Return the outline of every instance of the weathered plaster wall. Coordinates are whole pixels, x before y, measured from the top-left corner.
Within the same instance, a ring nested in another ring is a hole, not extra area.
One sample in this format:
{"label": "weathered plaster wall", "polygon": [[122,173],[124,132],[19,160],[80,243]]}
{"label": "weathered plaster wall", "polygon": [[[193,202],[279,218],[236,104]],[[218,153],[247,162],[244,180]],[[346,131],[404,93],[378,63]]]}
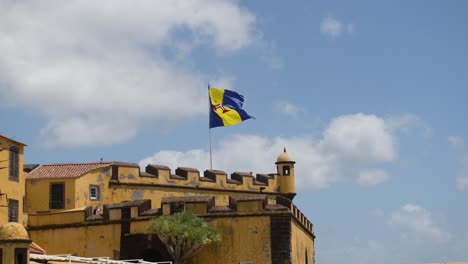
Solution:
{"label": "weathered plaster wall", "polygon": [[[66,178],[62,179],[58,178],[53,178],[49,179],[28,179],[26,182],[26,195],[27,213],[34,213],[40,211],[56,211],[72,209],[76,208],[75,201],[75,178]],[[65,209],[49,209],[50,183],[65,183]]]}
{"label": "weathered plaster wall", "polygon": [[46,249],[48,254],[75,254],[81,256],[93,257],[94,256],[108,256],[112,258],[118,258],[120,247],[120,224],[107,224],[103,225],[87,225],[76,227],[71,227],[51,229],[33,230],[29,231],[31,239],[45,249]]}
{"label": "weathered plaster wall", "polygon": [[[287,162],[283,163],[277,164],[277,167],[278,173],[282,176],[278,177],[279,181],[279,188],[282,193],[295,193],[295,182],[294,163],[292,162]],[[289,168],[289,175],[283,175],[283,167],[285,167],[286,166],[290,167]]]}
{"label": "weathered plaster wall", "polygon": [[38,226],[61,225],[81,223],[85,222],[86,215],[85,208],[78,208],[76,209],[72,209],[64,211],[53,212],[45,214],[29,214],[28,225],[36,227]]}
{"label": "weathered plaster wall", "polygon": [[216,263],[237,264],[241,262],[247,262],[267,264],[271,263],[270,224],[269,216],[247,216],[245,217],[236,217],[218,218],[214,219],[212,223],[221,233],[223,239],[220,243],[206,246],[197,256],[186,262],[192,264],[201,264],[216,260]]}
{"label": "weathered plaster wall", "polygon": [[[0,249],[2,250],[3,260],[2,264],[3,263],[7,264],[12,263],[16,263],[15,260],[15,249],[27,249],[29,246],[29,242],[1,242],[0,240]],[[28,260],[29,258],[29,252],[27,252],[28,256],[26,256]]]}
{"label": "weathered plaster wall", "polygon": [[[99,205],[101,208],[104,203],[111,203],[109,199],[109,193],[111,192],[109,189],[109,183],[111,176],[111,167],[106,167],[90,171],[85,175],[76,179],[75,198],[75,207],[91,206],[94,208]],[[95,200],[90,200],[90,185],[99,186],[99,199]],[[120,202],[119,200],[114,202]]]}
{"label": "weathered plaster wall", "polygon": [[299,264],[314,264],[314,241],[311,235],[307,233],[307,231],[303,229],[304,228],[295,221],[291,221],[291,247],[292,245],[291,251],[292,263]]}
{"label": "weathered plaster wall", "polygon": [[[13,199],[18,201],[18,222],[25,225],[27,221],[27,216],[23,212],[23,199],[25,195],[25,173],[23,172],[24,156],[24,146],[13,141],[11,141],[3,137],[0,137],[0,192],[4,195],[0,195],[0,226],[8,222],[8,199]],[[19,147],[19,182],[9,180],[9,146],[13,145]]]}
{"label": "weathered plaster wall", "polygon": [[[89,172],[80,177],[61,179],[54,178],[34,179],[27,179],[26,184],[27,211],[31,213],[49,210],[49,194],[50,184],[54,182],[65,182],[66,204],[64,209],[79,208],[84,206],[101,207],[106,204],[145,199],[151,199],[153,204],[160,204],[162,198],[178,196],[199,196],[214,195],[216,205],[225,206],[229,204],[229,196],[237,194],[267,193],[273,202],[277,192],[277,176],[263,176],[264,181],[268,182],[268,185],[261,185],[251,174],[239,173],[232,176],[235,180],[227,179],[224,173],[211,174],[211,178],[201,177],[198,171],[189,169],[176,172],[185,176],[170,175],[170,170],[161,170],[155,175],[151,176],[147,173],[141,173],[138,167],[118,165],[97,169]],[[90,200],[89,191],[91,184],[99,187],[100,194],[98,200]]]}

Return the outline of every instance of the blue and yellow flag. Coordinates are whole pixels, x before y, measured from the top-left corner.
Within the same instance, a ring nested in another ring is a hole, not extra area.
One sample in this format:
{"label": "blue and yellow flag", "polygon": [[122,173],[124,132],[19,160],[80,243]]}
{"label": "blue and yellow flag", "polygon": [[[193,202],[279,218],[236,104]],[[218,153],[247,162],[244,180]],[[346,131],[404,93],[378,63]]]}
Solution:
{"label": "blue and yellow flag", "polygon": [[233,91],[228,90],[219,88],[209,87],[209,93],[211,106],[210,113],[210,128],[222,126],[228,126],[236,124],[253,117],[247,114],[242,108],[243,103],[244,101],[243,96]]}

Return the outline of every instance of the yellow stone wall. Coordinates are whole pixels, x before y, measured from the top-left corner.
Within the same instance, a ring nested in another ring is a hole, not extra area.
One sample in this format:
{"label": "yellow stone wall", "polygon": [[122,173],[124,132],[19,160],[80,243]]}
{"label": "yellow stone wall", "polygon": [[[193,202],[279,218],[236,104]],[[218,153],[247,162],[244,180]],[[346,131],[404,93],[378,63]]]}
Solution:
{"label": "yellow stone wall", "polygon": [[[27,220],[27,215],[24,214],[23,209],[23,199],[25,195],[25,173],[23,172],[24,156],[24,146],[16,142],[0,136],[0,169],[0,192],[5,195],[0,195],[0,226],[8,222],[8,199],[18,200],[18,222],[26,226]],[[19,182],[9,180],[9,146],[14,145],[19,148]]]}
{"label": "yellow stone wall", "polygon": [[[121,200],[111,201],[111,190],[109,190],[109,186],[110,174],[111,170],[109,166],[91,171],[85,175],[76,179],[75,186],[75,206],[77,207],[92,206],[93,208],[97,206],[102,206],[103,203],[113,203],[121,202]],[[89,190],[91,185],[98,186],[100,192],[98,200],[91,200],[89,194]]]}
{"label": "yellow stone wall", "polygon": [[[221,177],[219,181],[206,183],[198,180],[198,174],[194,173],[189,174],[188,179],[171,179],[168,173],[157,178],[144,177],[140,177],[139,168],[119,166],[119,184],[108,185],[111,178],[112,169],[110,166],[91,171],[80,177],[76,178],[56,179],[58,178],[28,179],[26,182],[27,212],[31,213],[35,213],[39,211],[58,211],[49,209],[49,191],[51,183],[61,182],[65,182],[65,199],[66,205],[63,210],[67,210],[86,206],[90,206],[94,207],[106,204],[145,199],[150,199],[153,205],[160,204],[162,199],[166,197],[185,196],[215,196],[215,203],[219,206],[225,206],[229,204],[229,195],[240,194],[235,190],[250,190],[253,194],[256,189],[251,186],[252,178],[246,177],[243,185],[233,184],[226,185],[225,177]],[[90,185],[94,185],[99,186],[100,192],[100,200],[89,200],[89,189]],[[192,187],[195,182],[200,184],[198,188],[184,188],[184,186]],[[269,197],[273,200],[277,194],[270,194]],[[272,183],[270,188],[277,186]],[[208,188],[206,189],[201,188],[202,185]]]}
{"label": "yellow stone wall", "polygon": [[[75,178],[53,178],[49,179],[28,179],[26,182],[26,197],[27,213],[34,213],[42,211],[57,211],[73,209],[76,207],[75,202]],[[51,183],[65,183],[65,209],[49,209],[49,203],[50,187]]]}
{"label": "yellow stone wall", "polygon": [[[299,264],[306,264],[306,263],[310,264],[314,263],[314,241],[311,235],[308,234],[296,221],[292,221],[291,226],[291,243],[292,241],[291,249],[292,263]],[[307,263],[306,260],[306,250],[307,252]]]}
{"label": "yellow stone wall", "polygon": [[29,214],[28,225],[31,226],[39,226],[58,225],[62,225],[80,223],[84,222],[86,217],[85,212],[85,208],[78,208],[69,210],[53,212],[45,214]]}
{"label": "yellow stone wall", "polygon": [[[3,257],[3,263],[8,264],[12,263],[16,263],[15,260],[15,248],[26,248],[26,250],[29,246],[29,242],[3,242],[1,243],[0,244],[0,249],[2,249]],[[27,258],[29,261],[29,251],[26,253],[28,254]]]}
{"label": "yellow stone wall", "polygon": [[[295,193],[295,181],[294,164],[289,162],[285,163],[278,163],[277,166],[278,173],[280,174],[280,177],[278,177],[279,181],[280,192],[285,193]],[[289,166],[290,173],[286,176],[287,175],[282,175],[284,166]]]}
{"label": "yellow stone wall", "polygon": [[[208,260],[212,260],[216,259],[217,263],[238,263],[241,261],[250,261],[264,264],[271,263],[270,220],[269,216],[245,216],[243,217],[227,217],[214,219],[212,223],[221,233],[224,238],[220,243],[205,247],[201,252],[187,263],[193,264],[210,263]],[[66,253],[89,257],[98,256],[109,256],[117,258],[117,254],[120,250],[120,224],[104,224],[99,225],[93,225],[39,230],[35,229],[30,231],[30,236],[33,241],[46,249],[48,254],[62,254]],[[135,234],[142,234],[148,225],[148,221],[136,221],[131,223],[130,233]]]}
{"label": "yellow stone wall", "polygon": [[207,246],[197,255],[188,262],[190,264],[201,264],[207,263],[211,260],[216,260],[216,263],[236,263],[249,261],[253,263],[259,263],[266,264],[271,263],[271,249],[270,226],[270,216],[249,216],[247,217],[239,217],[217,218],[212,223],[221,233],[225,239],[220,243]]}
{"label": "yellow stone wall", "polygon": [[[185,204],[185,209],[197,212],[205,216],[220,232],[223,240],[219,243],[207,246],[197,255],[186,263],[192,264],[209,263],[216,258],[216,263],[236,264],[240,262],[271,263],[272,256],[271,247],[275,241],[271,241],[271,217],[278,215],[284,215],[285,211],[272,211],[266,210],[266,200],[259,199],[253,200],[244,198],[237,200],[236,205],[237,211],[221,214],[206,213],[208,206],[213,206],[208,202],[194,202]],[[85,219],[89,214],[89,207],[79,209],[41,214],[30,214],[29,219],[30,238],[47,250],[49,254],[60,254],[69,253],[87,257],[100,256],[109,256],[115,258],[120,257],[121,207],[110,207],[108,219],[89,221]],[[291,246],[284,250],[291,249],[291,262],[300,264],[314,263],[314,248],[313,237],[311,233],[311,224],[295,206],[291,205],[292,220],[289,224],[291,228]],[[149,218],[140,216],[138,210],[138,204],[127,203],[130,208],[132,218],[129,231],[130,235],[144,234],[149,222]],[[308,231],[304,229],[304,225],[309,227]]]}
{"label": "yellow stone wall", "polygon": [[122,176],[122,175],[119,171],[119,179],[125,182],[140,182],[145,183],[168,184],[176,185],[181,186],[197,186],[201,188],[210,188],[230,190],[236,190],[259,191],[260,187],[264,187],[264,192],[276,192],[277,186],[277,179],[268,179],[268,186],[261,186],[253,184],[253,176],[242,177],[243,179],[243,184],[231,183],[228,182],[228,176],[221,173],[217,174],[216,181],[199,181],[199,172],[191,171],[187,172],[187,179],[175,179],[170,177],[170,170],[160,170],[160,174],[158,178],[152,177],[144,177],[140,180],[135,181],[134,179]]}
{"label": "yellow stone wall", "polygon": [[120,224],[107,224],[103,225],[93,225],[42,230],[34,230],[30,231],[30,237],[32,240],[43,248],[47,250],[47,254],[75,254],[81,256],[95,257],[98,256],[108,256],[112,258],[116,258],[115,254],[120,251]]}
{"label": "yellow stone wall", "polygon": [[[91,171],[79,177],[60,179],[54,178],[26,179],[27,212],[32,213],[49,210],[49,194],[50,184],[54,182],[65,182],[66,202],[65,210],[87,206],[97,207],[105,204],[144,199],[151,199],[153,204],[160,204],[162,197],[214,195],[216,205],[224,206],[229,204],[229,195],[238,194],[253,194],[261,192],[268,195],[273,200],[278,193],[279,181],[288,192],[292,190],[289,185],[294,183],[294,169],[291,165],[291,176],[271,176],[267,185],[259,185],[254,176],[244,173],[237,177],[238,182],[228,182],[228,176],[221,172],[216,172],[216,177],[210,179],[201,177],[198,171],[191,169],[185,171],[186,179],[181,177],[172,177],[169,169],[158,170],[157,176],[141,173],[138,167],[127,166],[120,164],[116,166],[111,165]],[[89,195],[90,184],[99,186],[100,196],[98,200],[90,200]],[[118,184],[110,183],[113,170],[118,170]]]}
{"label": "yellow stone wall", "polygon": [[[217,263],[230,264],[236,264],[249,261],[256,263],[266,264],[271,263],[271,249],[270,226],[270,217],[266,215],[261,216],[226,217],[218,218],[214,218],[211,223],[220,231],[223,240],[219,243],[207,246],[194,257],[186,262],[189,264],[199,264],[214,263],[213,260]],[[131,223],[131,233],[144,233],[149,221],[139,221]]]}

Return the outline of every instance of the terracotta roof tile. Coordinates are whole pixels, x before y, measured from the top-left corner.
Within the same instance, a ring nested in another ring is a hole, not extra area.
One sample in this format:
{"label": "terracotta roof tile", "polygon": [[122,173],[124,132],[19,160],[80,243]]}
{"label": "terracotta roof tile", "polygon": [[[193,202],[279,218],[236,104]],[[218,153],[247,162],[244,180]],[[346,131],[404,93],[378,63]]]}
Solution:
{"label": "terracotta roof tile", "polygon": [[26,179],[33,179],[56,178],[74,178],[79,177],[88,172],[96,169],[105,167],[109,166],[113,164],[113,162],[94,162],[90,163],[71,163],[51,164],[47,164],[41,165],[29,173],[26,177]]}

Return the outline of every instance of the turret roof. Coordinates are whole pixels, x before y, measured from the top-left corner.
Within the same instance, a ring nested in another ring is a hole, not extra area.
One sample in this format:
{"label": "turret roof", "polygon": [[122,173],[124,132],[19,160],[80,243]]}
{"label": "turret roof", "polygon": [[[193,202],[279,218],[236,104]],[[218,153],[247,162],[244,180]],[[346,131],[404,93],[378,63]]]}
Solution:
{"label": "turret roof", "polygon": [[294,160],[290,154],[286,152],[286,148],[284,148],[284,151],[278,156],[277,161],[278,162],[294,162]]}
{"label": "turret roof", "polygon": [[25,228],[21,224],[13,222],[11,222],[0,226],[0,241],[3,240],[3,241],[8,240],[30,240],[27,232]]}

